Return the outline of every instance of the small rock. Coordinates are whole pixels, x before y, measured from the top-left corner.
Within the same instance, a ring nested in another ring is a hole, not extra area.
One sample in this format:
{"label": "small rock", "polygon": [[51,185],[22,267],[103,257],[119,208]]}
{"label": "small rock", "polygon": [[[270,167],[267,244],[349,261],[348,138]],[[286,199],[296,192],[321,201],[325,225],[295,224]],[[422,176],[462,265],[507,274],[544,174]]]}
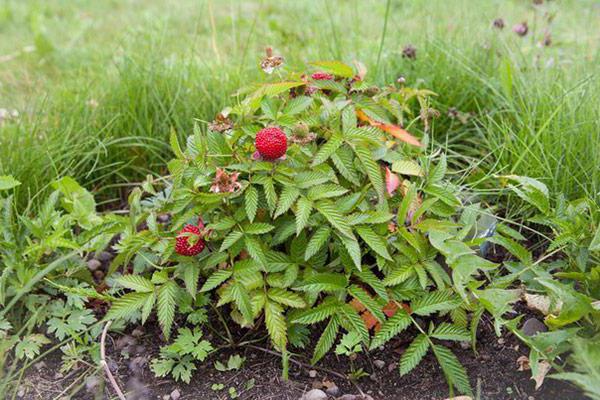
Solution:
{"label": "small rock", "polygon": [[157,221],[160,223],[168,223],[171,219],[171,215],[169,214],[161,214],[157,216]]}
{"label": "small rock", "polygon": [[500,345],[504,345],[505,343],[505,339],[503,338],[499,338],[497,342]]}
{"label": "small rock", "polygon": [[343,395],[336,400],[357,400],[357,396],[352,394],[345,394]]}
{"label": "small rock", "polygon": [[171,400],[170,396],[168,393],[167,395],[163,395],[162,398],[164,400]]}
{"label": "small rock", "polygon": [[326,393],[319,389],[313,389],[303,394],[301,400],[327,400],[328,397]]}
{"label": "small rock", "polygon": [[467,350],[465,349],[469,349],[471,346],[470,342],[466,341],[462,341],[460,342],[459,343],[461,348]]}
{"label": "small rock", "polygon": [[171,392],[170,397],[173,400],[180,400],[178,399],[182,396],[181,395],[178,389],[175,389]]}
{"label": "small rock", "polygon": [[94,375],[87,377],[85,381],[86,391],[89,393],[94,393],[97,389],[100,383],[100,379],[95,375]]}
{"label": "small rock", "polygon": [[335,397],[338,395],[340,390],[339,389],[337,385],[333,384],[326,389],[326,394],[331,396]]}
{"label": "small rock", "polygon": [[137,326],[131,333],[131,336],[135,337],[133,338],[138,338],[144,335],[144,330],[141,326]]}
{"label": "small rock", "polygon": [[103,251],[99,253],[94,257],[103,262],[106,262],[112,260],[113,256],[112,254],[106,251]]}
{"label": "small rock", "polygon": [[390,362],[392,363],[388,364],[388,372],[392,372],[393,371],[398,367],[398,363],[396,362]]}
{"label": "small rock", "polygon": [[40,362],[34,364],[35,369],[38,371],[46,367],[46,363],[44,361],[40,361]]}
{"label": "small rock", "polygon": [[315,378],[317,375],[317,371],[315,370],[310,370],[309,369],[308,374],[310,378]]}
{"label": "small rock", "polygon": [[544,323],[535,318],[530,318],[526,320],[521,329],[526,336],[533,336],[540,332],[546,332],[547,328]]}
{"label": "small rock", "polygon": [[95,271],[99,268],[100,268],[102,264],[99,260],[95,259],[91,259],[87,261],[87,263],[88,269],[91,271]]}
{"label": "small rock", "polygon": [[382,369],[384,368],[386,363],[382,360],[376,359],[373,363],[377,368]]}
{"label": "small rock", "polygon": [[21,398],[25,396],[26,392],[25,388],[24,387],[20,387],[17,392],[17,397]]}
{"label": "small rock", "polygon": [[56,380],[61,379],[65,376],[62,373],[58,372],[56,372],[53,377],[55,381]]}

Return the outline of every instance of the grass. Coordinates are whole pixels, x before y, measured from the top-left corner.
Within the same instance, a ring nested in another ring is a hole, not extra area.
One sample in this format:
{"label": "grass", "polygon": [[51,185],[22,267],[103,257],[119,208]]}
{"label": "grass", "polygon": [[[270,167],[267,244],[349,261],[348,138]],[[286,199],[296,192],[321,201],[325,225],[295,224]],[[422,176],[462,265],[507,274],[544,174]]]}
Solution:
{"label": "grass", "polygon": [[[159,173],[170,156],[166,140],[172,128],[182,135],[191,131],[195,119],[207,120],[233,100],[230,95],[240,86],[261,76],[258,65],[267,44],[283,55],[291,68],[319,59],[362,60],[379,82],[393,81],[402,73],[410,84],[429,88],[440,94],[434,105],[442,114],[433,127],[435,141],[446,147],[456,166],[478,165],[467,181],[499,174],[519,174],[541,178],[552,189],[573,198],[587,195],[600,201],[600,171],[596,160],[600,150],[599,69],[600,9],[595,1],[561,1],[535,7],[526,1],[492,1],[462,0],[395,2],[354,0],[278,2],[272,1],[102,1],[0,1],[0,33],[4,39],[0,44],[0,108],[18,109],[21,117],[0,127],[0,174],[12,174],[24,183],[17,194],[23,204],[57,176],[72,175],[106,202],[119,196],[119,188],[152,173]],[[478,116],[466,125],[445,116],[450,107]],[[522,39],[510,31],[512,25],[524,20],[529,22],[530,34]],[[410,42],[418,49],[415,62],[401,57],[402,47]],[[508,25],[502,32],[490,27],[493,18],[503,17]],[[547,29],[552,34],[553,45],[549,47],[537,46]],[[551,24],[546,23],[546,12],[555,16]]]}

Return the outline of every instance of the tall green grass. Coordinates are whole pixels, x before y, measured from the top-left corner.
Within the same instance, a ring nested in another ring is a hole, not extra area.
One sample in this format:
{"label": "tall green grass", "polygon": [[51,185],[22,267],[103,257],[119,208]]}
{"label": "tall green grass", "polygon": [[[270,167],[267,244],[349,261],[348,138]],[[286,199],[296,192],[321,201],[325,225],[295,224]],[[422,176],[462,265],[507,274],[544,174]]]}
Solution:
{"label": "tall green grass", "polygon": [[[24,182],[18,195],[23,204],[57,176],[72,175],[107,202],[119,197],[122,185],[140,180],[148,173],[161,173],[169,152],[165,141],[172,129],[183,135],[191,131],[195,119],[208,120],[230,101],[235,89],[262,76],[258,66],[264,47],[270,44],[285,57],[289,68],[300,68],[308,61],[322,59],[362,60],[379,82],[389,82],[404,74],[409,84],[430,88],[439,94],[434,106],[443,114],[435,123],[433,135],[438,144],[445,146],[457,166],[477,165],[475,171],[486,176],[511,173],[539,177],[552,188],[575,198],[586,194],[600,199],[599,169],[595,157],[599,150],[598,61],[600,11],[593,1],[563,1],[535,7],[526,1],[485,1],[473,0],[390,2],[386,35],[382,41],[387,2],[356,0],[277,2],[158,0],[141,2],[28,1],[4,0],[0,5],[0,47],[0,107],[19,109],[21,119],[0,126],[0,174],[12,174]],[[466,124],[444,116],[451,107],[478,116]],[[523,20],[529,21],[531,33],[523,39],[509,31],[512,25]],[[416,61],[401,58],[402,47],[410,42],[418,48]],[[544,49],[536,46],[548,28],[555,44]],[[508,24],[502,32],[491,28],[491,20],[502,16]],[[544,13],[557,14],[549,27]]]}

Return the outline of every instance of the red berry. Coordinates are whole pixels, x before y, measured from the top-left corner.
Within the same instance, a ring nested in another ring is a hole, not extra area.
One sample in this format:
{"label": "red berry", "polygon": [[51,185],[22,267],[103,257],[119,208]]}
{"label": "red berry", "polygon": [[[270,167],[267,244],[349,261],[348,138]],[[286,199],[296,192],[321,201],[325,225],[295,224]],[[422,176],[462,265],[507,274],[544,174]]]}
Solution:
{"label": "red berry", "polygon": [[[201,227],[203,227],[203,223],[199,222],[200,226],[196,226],[191,224],[187,224],[179,233],[176,239],[175,251],[179,254],[185,256],[194,256],[202,252],[205,246],[205,243],[202,237]],[[190,235],[185,235],[186,233],[190,233],[198,236],[197,240],[192,244],[188,243],[191,237]]]}
{"label": "red berry", "polygon": [[255,146],[260,155],[267,160],[275,160],[285,155],[287,148],[287,138],[284,132],[280,128],[274,127],[261,129],[256,135],[255,142]]}
{"label": "red berry", "polygon": [[314,80],[333,80],[334,78],[334,76],[328,73],[322,72],[316,72],[311,75],[311,78]]}

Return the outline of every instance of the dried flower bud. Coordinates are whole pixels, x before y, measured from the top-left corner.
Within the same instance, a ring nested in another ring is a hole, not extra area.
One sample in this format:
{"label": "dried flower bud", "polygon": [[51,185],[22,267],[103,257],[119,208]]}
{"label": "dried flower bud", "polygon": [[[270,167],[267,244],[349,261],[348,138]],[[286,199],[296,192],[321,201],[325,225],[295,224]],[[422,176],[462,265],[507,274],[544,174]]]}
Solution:
{"label": "dried flower bud", "polygon": [[208,127],[211,131],[218,132],[222,133],[232,129],[233,127],[233,122],[226,116],[222,113],[218,113],[215,118],[215,120],[210,123]]}
{"label": "dried flower bud", "polygon": [[266,47],[266,57],[262,60],[261,64],[261,68],[265,73],[270,74],[276,69],[280,67],[284,64],[284,57],[277,55],[273,55],[273,51],[271,47]]}
{"label": "dried flower bud", "polygon": [[405,46],[402,51],[402,57],[405,58],[413,60],[417,59],[416,58],[416,53],[417,49],[413,46],[410,44],[409,44]]}
{"label": "dried flower bud", "polygon": [[502,29],[505,27],[505,23],[503,19],[502,18],[498,18],[493,21],[493,27],[498,29]]}

